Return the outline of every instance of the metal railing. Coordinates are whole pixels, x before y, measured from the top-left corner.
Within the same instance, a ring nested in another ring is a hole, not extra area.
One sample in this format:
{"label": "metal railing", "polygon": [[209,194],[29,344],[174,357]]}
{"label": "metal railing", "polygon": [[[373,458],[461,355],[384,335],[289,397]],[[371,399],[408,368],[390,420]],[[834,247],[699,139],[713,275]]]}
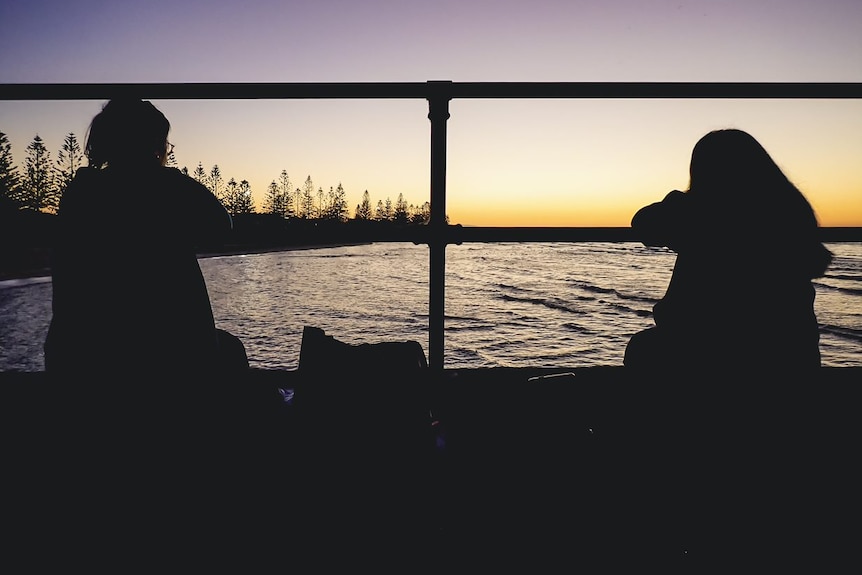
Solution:
{"label": "metal railing", "polygon": [[[444,350],[445,249],[447,245],[468,242],[532,242],[561,241],[566,242],[633,241],[629,228],[595,227],[464,227],[446,224],[446,160],[449,102],[454,99],[746,99],[862,99],[862,83],[744,82],[474,82],[429,81],[425,82],[269,83],[132,83],[0,84],[0,101],[29,100],[106,100],[119,97],[133,97],[145,99],[244,100],[277,99],[423,99],[428,101],[430,126],[430,196],[431,216],[428,226],[395,232],[381,232],[381,236],[362,239],[374,241],[410,241],[429,245],[429,368],[442,371]],[[822,228],[822,240],[827,241],[862,241],[862,228]]]}

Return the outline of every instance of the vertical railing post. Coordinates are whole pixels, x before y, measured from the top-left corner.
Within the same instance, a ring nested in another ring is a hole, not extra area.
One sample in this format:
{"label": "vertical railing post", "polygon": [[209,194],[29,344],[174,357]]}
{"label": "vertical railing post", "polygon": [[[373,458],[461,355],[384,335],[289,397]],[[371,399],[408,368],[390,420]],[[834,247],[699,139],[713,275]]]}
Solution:
{"label": "vertical railing post", "polygon": [[430,160],[430,189],[429,282],[429,366],[433,371],[443,371],[444,350],[445,260],[445,252],[447,240],[446,203],[446,174],[447,122],[449,118],[449,106],[451,81],[429,81],[428,103],[429,109],[428,117],[431,125]]}

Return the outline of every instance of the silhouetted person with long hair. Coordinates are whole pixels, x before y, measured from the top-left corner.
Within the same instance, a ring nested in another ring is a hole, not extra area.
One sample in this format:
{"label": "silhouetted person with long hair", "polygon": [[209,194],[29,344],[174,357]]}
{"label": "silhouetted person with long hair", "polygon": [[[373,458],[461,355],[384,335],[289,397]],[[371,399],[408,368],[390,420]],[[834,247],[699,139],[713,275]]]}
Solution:
{"label": "silhouetted person with long hair", "polygon": [[760,369],[764,372],[809,370],[820,367],[819,330],[814,310],[815,291],[811,280],[824,274],[833,256],[819,240],[817,218],[807,199],[787,177],[757,140],[742,130],[725,129],[709,132],[696,143],[691,156],[689,190],[673,190],[661,201],[642,208],[634,216],[630,225],[645,246],[666,246],[678,254],[665,296],[653,308],[655,326],[633,335],[627,346],[624,363],[628,368],[709,372]]}
{"label": "silhouetted person with long hair", "polygon": [[165,376],[169,381],[151,378],[146,384],[186,385],[248,367],[244,347],[237,337],[216,328],[205,281],[197,260],[197,248],[208,244],[219,245],[233,227],[231,217],[216,197],[205,186],[165,163],[173,147],[168,141],[169,121],[151,102],[134,99],[116,99],[108,102],[90,124],[85,150],[89,165],[79,169],[61,198],[52,264],[53,288],[53,314],[44,348],[46,372],[63,375],[107,376],[119,384],[149,375]]}
{"label": "silhouetted person with long hair", "polygon": [[53,313],[44,348],[51,400],[44,403],[43,446],[45,489],[33,489],[32,504],[40,506],[38,531],[43,540],[61,538],[68,549],[93,555],[92,541],[126,556],[140,543],[129,534],[145,525],[159,525],[147,538],[148,555],[189,548],[192,536],[213,542],[214,535],[231,533],[231,523],[246,524],[229,513],[240,485],[223,471],[230,466],[253,470],[234,443],[251,453],[256,444],[239,436],[251,419],[242,417],[244,373],[249,364],[242,341],[216,326],[204,278],[196,258],[199,247],[213,248],[225,242],[233,221],[218,199],[204,186],[165,163],[173,147],[168,141],[169,121],[151,102],[134,99],[113,99],[92,120],[84,149],[89,165],[78,170],[60,200],[52,263]]}

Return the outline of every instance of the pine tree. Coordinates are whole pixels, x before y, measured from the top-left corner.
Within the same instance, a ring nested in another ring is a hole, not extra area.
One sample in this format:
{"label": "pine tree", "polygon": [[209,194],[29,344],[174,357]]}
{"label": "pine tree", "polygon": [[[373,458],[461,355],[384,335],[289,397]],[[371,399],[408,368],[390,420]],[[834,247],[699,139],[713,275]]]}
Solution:
{"label": "pine tree", "polygon": [[227,193],[221,188],[224,182],[218,165],[216,163],[211,169],[208,182],[210,191],[220,200],[224,203],[224,195]]}
{"label": "pine tree", "polygon": [[378,200],[375,211],[374,216],[374,220],[379,221],[384,221],[387,219],[384,204],[382,200]]}
{"label": "pine tree", "polygon": [[317,193],[317,208],[315,211],[315,217],[318,219],[322,219],[326,210],[325,198],[323,188],[319,186]]}
{"label": "pine tree", "polygon": [[268,186],[266,196],[265,194],[263,208],[265,213],[285,217],[284,196],[280,190],[279,185],[274,179]]}
{"label": "pine tree", "polygon": [[36,135],[34,139],[26,149],[25,172],[20,190],[20,200],[23,208],[38,211],[46,211],[55,212],[58,206],[59,200],[50,161],[50,155],[40,136]]}
{"label": "pine tree", "polygon": [[228,212],[232,215],[236,215],[239,204],[238,198],[239,190],[239,186],[235,179],[231,178],[227,183],[221,200]]}
{"label": "pine tree", "polygon": [[283,217],[287,218],[293,216],[295,213],[293,207],[294,202],[291,191],[292,183],[286,170],[282,170],[279,178],[280,192],[282,195],[282,201],[284,210]]}
{"label": "pine tree", "polygon": [[5,133],[0,132],[0,207],[5,208],[9,207],[17,209],[19,204],[18,198],[20,193],[19,189],[20,179],[13,158],[11,150],[11,145]]}
{"label": "pine tree", "polygon": [[242,180],[239,185],[236,200],[235,209],[237,214],[250,214],[255,213],[255,209],[252,191],[250,187],[250,183],[246,180]]}
{"label": "pine tree", "polygon": [[70,132],[65,138],[62,146],[58,154],[55,170],[56,176],[57,192],[58,196],[62,196],[77,171],[83,165],[83,156],[81,148],[74,133]]}
{"label": "pine tree", "polygon": [[255,212],[255,208],[252,193],[249,182],[245,179],[238,183],[232,177],[228,182],[225,189],[224,198],[222,202],[227,210],[231,215],[250,214]]}
{"label": "pine tree", "polygon": [[346,193],[340,181],[334,192],[331,192],[329,203],[329,209],[328,218],[336,221],[343,222],[347,221],[349,214],[346,197]]}
{"label": "pine tree", "polygon": [[300,215],[303,218],[309,218],[313,217],[314,207],[314,185],[310,175],[309,175],[305,181],[302,193]]}
{"label": "pine tree", "polygon": [[414,224],[428,224],[430,221],[430,202],[427,201],[420,206],[411,209],[411,215],[410,222]]}
{"label": "pine tree", "polygon": [[399,193],[398,197],[396,201],[392,215],[393,221],[398,224],[404,224],[408,223],[409,219],[408,205],[403,196],[403,193]]}
{"label": "pine tree", "polygon": [[391,198],[387,197],[384,203],[384,215],[383,219],[387,221],[392,221],[394,216],[394,212],[392,203]]}
{"label": "pine tree", "polygon": [[357,206],[355,214],[355,219],[360,220],[368,220],[372,219],[372,212],[370,202],[370,196],[368,190],[366,189],[363,194],[361,203]]}
{"label": "pine tree", "polygon": [[[334,209],[335,191],[333,187],[331,186],[325,200],[321,199],[321,204],[320,217],[323,219],[331,220],[335,219]],[[320,191],[322,194],[322,189]]]}
{"label": "pine tree", "polygon": [[208,176],[200,161],[192,174],[193,179],[202,184],[208,187]]}

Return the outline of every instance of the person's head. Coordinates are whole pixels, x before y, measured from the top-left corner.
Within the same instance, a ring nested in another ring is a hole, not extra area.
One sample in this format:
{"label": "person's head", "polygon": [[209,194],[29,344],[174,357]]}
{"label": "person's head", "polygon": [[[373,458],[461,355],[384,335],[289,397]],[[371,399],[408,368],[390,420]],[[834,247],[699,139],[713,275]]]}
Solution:
{"label": "person's head", "polygon": [[761,144],[747,132],[737,129],[722,129],[708,132],[695,145],[691,154],[689,192],[705,201],[722,218],[733,212],[737,225],[752,225],[774,229],[780,228],[800,230],[816,228],[818,224],[813,208],[803,194],[787,177]]}
{"label": "person's head", "polygon": [[89,127],[85,150],[89,165],[98,168],[110,166],[122,166],[135,167],[164,165],[167,157],[169,144],[167,140],[170,124],[166,117],[151,102],[138,99],[112,99],[103,108],[101,112],[94,117]]}
{"label": "person's head", "polygon": [[708,133],[701,138],[693,148],[690,165],[690,191],[703,196],[721,195],[721,199],[755,202],[759,199],[766,199],[776,193],[780,194],[789,187],[793,186],[762,145],[747,132],[737,129],[720,129]]}

